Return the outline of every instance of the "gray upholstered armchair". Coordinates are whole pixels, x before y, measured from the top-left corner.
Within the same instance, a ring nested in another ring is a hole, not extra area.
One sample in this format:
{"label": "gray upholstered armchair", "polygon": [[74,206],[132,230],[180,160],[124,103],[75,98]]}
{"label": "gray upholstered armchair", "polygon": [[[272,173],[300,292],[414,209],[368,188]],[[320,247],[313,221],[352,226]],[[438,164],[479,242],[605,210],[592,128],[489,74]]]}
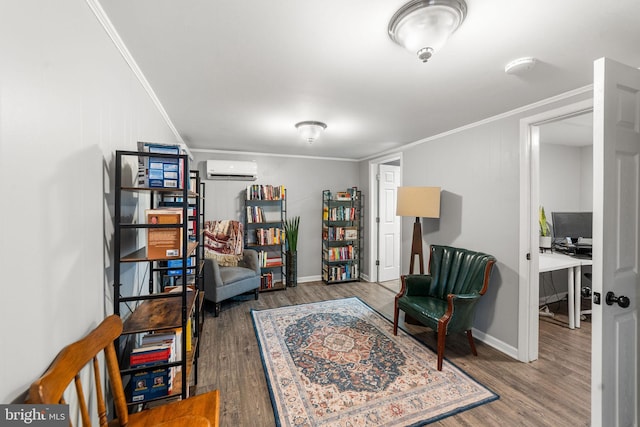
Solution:
{"label": "gray upholstered armchair", "polygon": [[205,299],[215,304],[214,314],[217,318],[220,312],[221,302],[225,300],[244,293],[255,292],[255,299],[257,300],[259,295],[260,277],[261,270],[259,264],[257,251],[246,249],[243,253],[243,259],[238,262],[238,266],[220,266],[216,260],[211,258],[205,258],[204,265],[204,283]]}
{"label": "gray upholstered armchair", "polygon": [[394,335],[397,334],[399,310],[437,332],[437,369],[442,370],[446,334],[453,332],[466,332],[473,355],[477,354],[471,331],[473,323],[476,303],[487,290],[490,274],[496,259],[490,255],[465,249],[446,246],[431,245],[428,275],[410,275],[402,276],[402,288],[395,298],[394,315]]}

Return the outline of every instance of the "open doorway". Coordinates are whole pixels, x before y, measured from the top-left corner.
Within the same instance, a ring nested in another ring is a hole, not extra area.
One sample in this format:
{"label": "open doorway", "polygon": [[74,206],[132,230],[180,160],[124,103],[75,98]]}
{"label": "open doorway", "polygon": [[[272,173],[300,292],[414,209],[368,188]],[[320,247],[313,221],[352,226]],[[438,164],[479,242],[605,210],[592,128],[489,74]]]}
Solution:
{"label": "open doorway", "polygon": [[397,187],[401,185],[401,154],[396,154],[388,157],[374,160],[370,162],[370,178],[369,187],[371,191],[369,217],[369,229],[371,238],[370,255],[371,259],[369,277],[375,282],[395,292],[399,291],[400,263],[400,247],[401,235],[400,218],[396,216],[396,199]]}
{"label": "open doorway", "polygon": [[[544,157],[552,157],[547,161],[550,171],[542,180],[541,151],[541,133],[548,124],[546,141],[550,141],[556,127],[561,130],[556,133],[562,138],[569,139],[567,135],[568,128],[575,125],[576,117],[590,113],[593,108],[592,98],[522,119],[520,124],[522,158],[521,189],[521,271],[527,272],[520,282],[518,339],[518,359],[525,362],[530,362],[538,359],[539,342],[540,290],[539,264],[541,255],[539,251],[540,231],[538,210],[541,205],[541,186],[547,188],[548,203],[552,203],[552,207],[545,207],[546,212],[556,210],[553,204],[557,202],[559,210],[564,196],[560,192],[558,196],[550,194],[554,187],[563,187],[562,175],[567,169],[572,169],[574,174],[581,174],[574,171],[582,166],[569,167],[568,163],[557,162],[552,158],[557,152],[571,149],[558,147],[542,153]],[[568,318],[575,318],[575,297],[575,286],[568,286],[569,279],[567,279],[567,299],[574,304],[567,303],[568,314]],[[573,269],[567,268],[567,274],[576,273]],[[555,180],[551,180],[554,171],[558,176]]]}
{"label": "open doorway", "polygon": [[[549,234],[549,246],[541,249],[542,253],[539,258],[539,303],[541,320],[572,329],[580,327],[581,320],[589,320],[590,291],[591,287],[591,253],[593,198],[593,112],[588,112],[539,125],[539,206],[544,208]],[[565,266],[552,264],[557,261],[562,262],[565,256],[576,257],[579,263],[571,272]],[[569,287],[569,283],[573,284],[573,293]]]}

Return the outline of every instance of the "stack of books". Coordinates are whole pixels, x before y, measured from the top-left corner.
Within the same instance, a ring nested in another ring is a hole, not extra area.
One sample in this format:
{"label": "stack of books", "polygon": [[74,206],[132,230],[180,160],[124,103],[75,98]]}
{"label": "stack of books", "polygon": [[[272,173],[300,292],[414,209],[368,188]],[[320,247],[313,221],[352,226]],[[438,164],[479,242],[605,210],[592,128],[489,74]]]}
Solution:
{"label": "stack of books", "polygon": [[261,251],[258,253],[259,265],[262,267],[277,267],[282,266],[282,258],[279,253],[275,256],[270,256],[269,252],[265,251]]}
{"label": "stack of books", "polygon": [[261,286],[260,284],[261,289],[269,289],[273,288],[274,283],[273,282],[273,274],[271,273],[266,273],[261,275]]}
{"label": "stack of books", "polygon": [[139,402],[168,395],[172,391],[172,387],[175,376],[180,367],[161,367],[161,365],[176,361],[177,356],[181,341],[179,332],[161,333],[148,334],[143,337],[140,347],[133,349],[130,356],[130,368],[149,368],[146,370],[140,371],[132,375],[131,385],[132,393],[132,402]]}

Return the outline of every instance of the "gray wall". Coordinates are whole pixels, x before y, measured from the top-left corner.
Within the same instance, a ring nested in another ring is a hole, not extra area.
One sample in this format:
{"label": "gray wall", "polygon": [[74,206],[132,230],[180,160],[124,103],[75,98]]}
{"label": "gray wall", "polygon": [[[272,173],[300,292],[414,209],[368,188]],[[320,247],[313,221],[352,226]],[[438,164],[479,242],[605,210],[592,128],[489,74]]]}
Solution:
{"label": "gray wall", "polygon": [[254,181],[224,181],[206,180],[205,216],[207,220],[226,219],[243,219],[245,190],[248,184],[259,184],[284,185],[287,190],[287,216],[301,216],[298,247],[298,281],[319,280],[321,273],[322,190],[342,191],[354,186],[359,186],[358,163],[351,161],[245,154],[225,154],[194,150],[194,163],[206,178],[205,164],[207,159],[232,160],[245,160],[256,161],[258,165],[258,179]]}
{"label": "gray wall", "polygon": [[552,219],[550,214],[555,211],[563,212],[584,211],[592,211],[593,201],[593,146],[579,147],[542,143],[540,147],[540,203],[544,208],[550,223]]}
{"label": "gray wall", "polygon": [[[562,212],[593,211],[593,149],[591,145],[584,147],[569,146],[556,144],[545,144],[543,138],[540,147],[540,204],[545,207],[548,222],[552,224],[552,211]],[[540,304],[557,301],[556,295],[564,296],[567,292],[567,270],[543,273],[540,278]],[[583,267],[583,273],[591,272],[591,266]],[[585,281],[585,286],[591,282]]]}
{"label": "gray wall", "polygon": [[[0,402],[8,403],[19,397],[48,366],[58,351],[93,328],[111,311],[113,239],[113,203],[114,153],[116,149],[135,150],[137,140],[176,143],[175,136],[85,1],[44,2],[36,0],[3,3],[0,19],[0,50],[3,56],[0,71],[0,190],[5,208],[0,214],[0,222],[4,225],[0,242],[0,269],[4,272],[0,310],[3,325],[0,342]],[[135,176],[135,166],[129,170],[129,180]],[[79,425],[71,410],[72,423]]]}
{"label": "gray wall", "polygon": [[[480,300],[475,321],[475,328],[507,346],[516,349],[518,338],[518,298],[519,274],[527,274],[519,271],[520,183],[520,119],[589,98],[590,94],[586,93],[525,111],[512,114],[502,118],[445,135],[403,150],[402,181],[405,186],[442,186],[441,219],[422,219],[423,240],[425,248],[430,244],[446,244],[486,252],[495,256],[498,262],[493,272],[487,294]],[[401,273],[407,274],[413,219],[403,218],[401,248],[402,254]],[[368,191],[368,185],[364,184],[368,175],[369,161],[362,161],[360,175],[364,188]]]}

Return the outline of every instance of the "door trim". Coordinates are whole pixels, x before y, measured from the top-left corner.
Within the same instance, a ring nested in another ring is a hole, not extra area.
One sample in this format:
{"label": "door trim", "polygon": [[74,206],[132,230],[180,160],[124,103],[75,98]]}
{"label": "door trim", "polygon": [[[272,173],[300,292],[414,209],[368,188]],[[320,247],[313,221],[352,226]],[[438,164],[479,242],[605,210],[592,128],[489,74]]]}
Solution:
{"label": "door trim", "polygon": [[[518,327],[518,360],[525,362],[530,362],[538,358],[538,341],[539,337],[538,312],[539,291],[538,262],[538,225],[537,214],[533,215],[539,203],[539,125],[552,122],[573,116],[587,113],[593,111],[593,98],[584,100],[521,119],[520,125],[520,215],[519,252],[519,278]],[[527,254],[531,254],[531,259],[527,261]]]}
{"label": "door trim", "polygon": [[[403,154],[401,153],[395,153],[369,160],[369,190],[370,196],[367,204],[368,212],[367,218],[368,224],[369,247],[368,256],[369,262],[367,271],[370,282],[378,282],[379,277],[378,273],[378,269],[375,263],[379,256],[379,228],[376,219],[379,213],[379,186],[377,178],[379,165],[393,161],[400,160],[400,185],[402,185],[402,164]],[[402,249],[400,252],[400,265],[402,265]],[[402,243],[401,229],[400,231],[399,239]]]}

